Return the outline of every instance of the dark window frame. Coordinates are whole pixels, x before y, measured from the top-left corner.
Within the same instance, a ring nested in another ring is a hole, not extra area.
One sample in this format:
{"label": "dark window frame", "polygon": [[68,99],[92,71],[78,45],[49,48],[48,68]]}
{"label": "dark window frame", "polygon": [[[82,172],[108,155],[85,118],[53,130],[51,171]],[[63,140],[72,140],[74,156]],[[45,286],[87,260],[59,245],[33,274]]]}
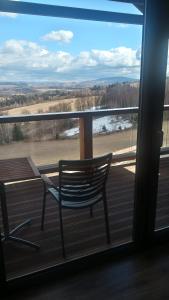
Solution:
{"label": "dark window frame", "polygon": [[[33,282],[38,281],[43,275],[51,276],[56,273],[60,279],[61,274],[66,272],[70,274],[70,270],[80,269],[84,266],[106,260],[114,257],[115,259],[121,255],[134,252],[136,248],[140,245],[144,247],[148,244],[148,240],[154,243],[154,228],[156,204],[157,193],[157,189],[154,190],[154,184],[158,184],[158,174],[160,149],[159,140],[161,128],[165,85],[166,51],[166,40],[168,43],[168,32],[164,34],[164,29],[168,28],[167,17],[164,11],[164,2],[167,3],[167,0],[160,4],[158,0],[146,0],[145,17],[141,15],[135,15],[110,12],[105,12],[93,10],[61,7],[57,6],[22,2],[8,1],[1,0],[0,7],[0,11],[7,12],[69,18],[86,20],[114,22],[144,25],[143,46],[143,55],[141,73],[140,102],[139,109],[139,119],[138,140],[137,144],[138,148],[137,157],[135,191],[134,223],[133,232],[133,242],[126,244],[95,254],[86,256],[71,262],[67,262],[60,266],[55,266],[35,273],[11,280],[7,280],[5,272],[3,249],[2,244],[0,239],[0,284],[5,288],[19,285],[23,282]],[[154,51],[153,59],[162,53],[161,68],[156,64],[154,70],[161,76],[160,85],[157,83],[157,90],[158,92],[156,98],[158,105],[154,107],[153,116],[153,124],[147,119],[150,115],[150,109],[152,105],[152,99],[151,95],[153,91],[151,80],[153,78],[156,84],[158,78],[153,76],[154,73],[149,71],[152,62],[152,58],[147,56],[147,51],[149,51],[151,42],[154,46],[159,42],[161,42],[160,37],[163,37],[164,47],[163,51],[159,46],[158,51]],[[154,165],[151,159],[152,151],[152,144],[149,144],[148,138],[152,137],[157,146],[154,156],[155,160]],[[138,0],[128,1],[122,0],[119,2],[133,3],[137,7],[143,2]],[[163,20],[155,18],[163,12]],[[147,194],[147,183],[151,183]],[[151,174],[154,181],[148,181]],[[146,151],[140,151],[141,147],[145,147]],[[147,127],[150,127],[147,136],[146,133]],[[149,171],[147,176],[145,171]],[[158,30],[159,36],[156,35]],[[157,241],[158,243],[158,237],[156,234]],[[150,101],[146,102],[150,97]],[[147,164],[145,169],[145,162]],[[160,95],[160,101],[158,98]]]}

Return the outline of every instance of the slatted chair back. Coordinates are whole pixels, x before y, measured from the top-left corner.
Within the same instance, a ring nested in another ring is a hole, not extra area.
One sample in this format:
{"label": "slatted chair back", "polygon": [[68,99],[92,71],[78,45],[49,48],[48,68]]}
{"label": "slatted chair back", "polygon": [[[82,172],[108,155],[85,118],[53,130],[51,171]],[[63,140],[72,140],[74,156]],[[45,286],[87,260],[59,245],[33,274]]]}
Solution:
{"label": "slatted chair back", "polygon": [[69,201],[74,202],[75,205],[80,202],[84,203],[90,199],[95,198],[105,192],[105,186],[110,166],[112,159],[112,154],[110,153],[105,155],[98,158],[81,160],[63,160],[59,161],[59,195],[60,201],[64,200],[65,201]]}

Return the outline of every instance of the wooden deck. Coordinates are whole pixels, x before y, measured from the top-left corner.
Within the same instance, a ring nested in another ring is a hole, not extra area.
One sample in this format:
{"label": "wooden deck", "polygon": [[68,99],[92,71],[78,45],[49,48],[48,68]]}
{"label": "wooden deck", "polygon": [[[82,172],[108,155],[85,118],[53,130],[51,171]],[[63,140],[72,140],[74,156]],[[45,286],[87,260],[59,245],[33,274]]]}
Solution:
{"label": "wooden deck", "polygon": [[[18,236],[40,244],[40,250],[37,251],[22,245],[9,242],[4,244],[4,248],[6,264],[6,270],[9,278],[21,275],[63,262],[61,251],[60,232],[58,218],[58,208],[55,202],[49,198],[47,205],[46,214],[45,231],[40,231],[40,224],[43,190],[43,185],[41,180],[35,180],[33,181],[23,182],[12,184],[7,187],[7,193],[10,227],[12,228],[28,218],[32,218],[32,224],[19,233]],[[132,231],[134,192],[134,163],[129,163],[122,165],[112,166],[107,186],[109,217],[111,232],[111,244],[109,247],[131,240],[132,236]],[[93,252],[102,250],[108,247],[106,243],[105,226],[102,202],[94,208],[94,217],[90,218],[89,210],[72,210],[64,209],[63,216],[65,241],[67,260],[74,258]],[[169,222],[169,157],[161,160],[159,191],[157,215],[157,227],[166,226]],[[53,179],[57,181],[57,176]]]}

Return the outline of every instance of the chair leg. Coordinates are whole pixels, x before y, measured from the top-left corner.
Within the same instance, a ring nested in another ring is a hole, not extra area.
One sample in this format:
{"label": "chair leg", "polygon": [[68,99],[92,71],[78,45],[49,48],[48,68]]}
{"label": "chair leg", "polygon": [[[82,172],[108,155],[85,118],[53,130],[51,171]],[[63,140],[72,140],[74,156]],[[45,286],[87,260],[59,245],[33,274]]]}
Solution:
{"label": "chair leg", "polygon": [[41,225],[41,229],[43,232],[44,228],[44,222],[45,216],[46,204],[46,200],[47,192],[46,185],[44,182],[44,192],[43,197],[42,212]]}
{"label": "chair leg", "polygon": [[64,259],[66,256],[64,242],[64,238],[63,227],[62,212],[62,208],[60,203],[59,206],[59,213],[60,227],[61,239],[62,249],[62,253]]}
{"label": "chair leg", "polygon": [[110,232],[109,225],[108,212],[107,205],[106,194],[104,194],[103,202],[104,206],[105,221],[106,229],[107,239],[107,243],[110,244]]}

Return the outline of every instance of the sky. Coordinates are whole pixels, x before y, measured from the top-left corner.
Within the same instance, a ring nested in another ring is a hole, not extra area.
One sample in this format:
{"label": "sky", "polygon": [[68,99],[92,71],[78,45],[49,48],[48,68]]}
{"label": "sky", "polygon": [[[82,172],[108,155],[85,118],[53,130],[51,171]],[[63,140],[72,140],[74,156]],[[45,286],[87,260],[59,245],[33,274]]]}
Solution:
{"label": "sky", "polygon": [[[0,12],[0,81],[79,81],[121,76],[125,77],[136,78],[140,77],[141,42],[142,40],[142,26],[138,25],[129,25],[113,23],[58,18],[12,14]],[[139,12],[133,5],[116,3],[106,0],[64,0],[34,0],[26,1],[29,2],[59,5],[111,11],[139,14]]]}

